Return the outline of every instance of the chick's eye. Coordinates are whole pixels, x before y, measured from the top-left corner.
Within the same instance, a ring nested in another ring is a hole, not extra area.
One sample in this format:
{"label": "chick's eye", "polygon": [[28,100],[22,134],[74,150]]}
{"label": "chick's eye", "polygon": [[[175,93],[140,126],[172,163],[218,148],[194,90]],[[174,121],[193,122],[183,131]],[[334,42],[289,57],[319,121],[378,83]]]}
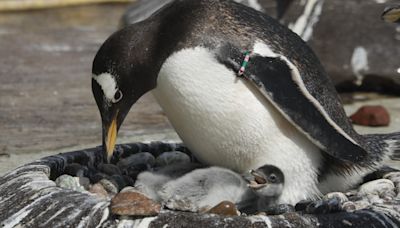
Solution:
{"label": "chick's eye", "polygon": [[113,103],[117,103],[118,102],[122,99],[123,95],[121,91],[122,90],[117,90],[113,98]]}
{"label": "chick's eye", "polygon": [[271,174],[268,178],[270,182],[275,183],[277,180],[277,176],[275,174]]}

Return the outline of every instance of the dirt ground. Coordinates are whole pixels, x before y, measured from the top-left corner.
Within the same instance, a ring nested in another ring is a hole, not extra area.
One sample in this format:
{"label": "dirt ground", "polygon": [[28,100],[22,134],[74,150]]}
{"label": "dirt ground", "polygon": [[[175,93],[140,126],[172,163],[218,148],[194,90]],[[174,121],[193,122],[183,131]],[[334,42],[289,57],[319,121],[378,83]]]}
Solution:
{"label": "dirt ground", "polygon": [[[100,117],[91,92],[91,66],[94,55],[102,43],[118,26],[119,19],[127,5],[119,4],[117,5],[104,5],[71,7],[59,9],[0,14],[0,174],[20,165],[48,155],[96,146],[101,143],[101,132]],[[118,142],[122,143],[126,142],[164,140],[178,140],[178,136],[174,133],[162,111],[151,95],[146,95],[133,108],[121,129]],[[359,95],[368,97],[354,104],[345,106],[350,114],[363,104],[384,104],[392,114],[392,125],[388,128],[356,128],[362,132],[381,132],[400,131],[400,99],[377,96]]]}

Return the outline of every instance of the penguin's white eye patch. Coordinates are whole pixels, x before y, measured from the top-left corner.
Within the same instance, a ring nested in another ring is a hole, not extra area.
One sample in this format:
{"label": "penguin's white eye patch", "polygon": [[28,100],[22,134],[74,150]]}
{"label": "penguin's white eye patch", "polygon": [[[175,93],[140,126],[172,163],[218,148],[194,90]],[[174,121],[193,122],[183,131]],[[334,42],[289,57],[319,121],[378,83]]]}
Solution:
{"label": "penguin's white eye patch", "polygon": [[118,102],[122,99],[123,95],[122,91],[121,90],[117,90],[112,100],[113,103],[117,103]]}
{"label": "penguin's white eye patch", "polygon": [[[105,97],[107,100],[112,102],[115,103],[114,100],[116,94],[119,90],[114,76],[109,73],[104,73],[97,75],[93,75],[93,78],[98,84],[101,88]],[[118,95],[117,94],[117,98],[121,99],[123,97]],[[123,93],[119,94],[122,95],[122,94]],[[117,102],[120,100],[116,101]]]}

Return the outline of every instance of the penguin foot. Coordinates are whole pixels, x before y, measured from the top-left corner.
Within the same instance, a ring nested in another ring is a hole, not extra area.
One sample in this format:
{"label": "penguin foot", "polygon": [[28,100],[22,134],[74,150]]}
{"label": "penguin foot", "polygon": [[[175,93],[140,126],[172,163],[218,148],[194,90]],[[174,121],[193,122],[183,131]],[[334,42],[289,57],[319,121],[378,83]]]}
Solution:
{"label": "penguin foot", "polygon": [[294,206],[289,204],[280,204],[278,205],[270,206],[266,208],[263,209],[263,213],[264,212],[268,215],[279,215],[287,213],[294,212],[295,210]]}
{"label": "penguin foot", "polygon": [[304,211],[305,213],[312,214],[325,214],[337,212],[342,211],[342,202],[339,198],[333,197],[335,198],[323,199],[315,201],[303,201],[298,203],[295,207],[296,211]]}

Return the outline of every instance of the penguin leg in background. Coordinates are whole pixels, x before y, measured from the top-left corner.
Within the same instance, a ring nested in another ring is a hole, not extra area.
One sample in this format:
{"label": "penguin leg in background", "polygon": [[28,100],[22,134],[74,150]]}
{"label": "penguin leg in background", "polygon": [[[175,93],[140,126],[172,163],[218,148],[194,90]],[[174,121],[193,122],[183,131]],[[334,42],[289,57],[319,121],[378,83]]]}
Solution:
{"label": "penguin leg in background", "polygon": [[381,17],[383,17],[381,18],[387,22],[398,23],[400,23],[400,5],[395,5],[397,6],[390,6],[386,8],[385,9]]}

